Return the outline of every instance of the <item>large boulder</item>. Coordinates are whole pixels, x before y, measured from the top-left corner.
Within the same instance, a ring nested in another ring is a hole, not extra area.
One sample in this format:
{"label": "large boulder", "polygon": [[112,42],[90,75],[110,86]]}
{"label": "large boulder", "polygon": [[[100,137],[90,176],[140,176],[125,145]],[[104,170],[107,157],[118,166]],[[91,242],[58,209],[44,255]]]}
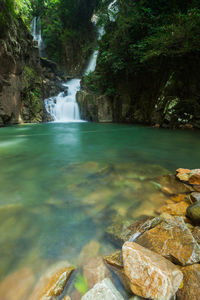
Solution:
{"label": "large boulder", "polygon": [[176,177],[180,180],[188,183],[192,185],[200,185],[200,169],[194,169],[192,170],[179,168],[178,170],[177,168],[177,172]]}
{"label": "large boulder", "polygon": [[105,279],[99,283],[98,283],[81,298],[81,300],[125,300],[115,287],[109,278],[107,278]]}
{"label": "large boulder", "polygon": [[154,228],[146,232],[137,239],[137,243],[163,256],[172,261],[184,266],[199,262],[200,260],[200,246],[194,238],[190,230],[184,221],[183,217],[177,217],[167,216],[160,224]]}
{"label": "large boulder", "polygon": [[160,255],[153,252],[133,242],[126,242],[122,248],[124,268],[126,276],[129,278],[131,285],[131,289],[133,293],[142,297],[157,300],[165,299],[166,300],[170,300],[176,293],[181,284],[183,277],[183,275],[179,268],[169,261]]}

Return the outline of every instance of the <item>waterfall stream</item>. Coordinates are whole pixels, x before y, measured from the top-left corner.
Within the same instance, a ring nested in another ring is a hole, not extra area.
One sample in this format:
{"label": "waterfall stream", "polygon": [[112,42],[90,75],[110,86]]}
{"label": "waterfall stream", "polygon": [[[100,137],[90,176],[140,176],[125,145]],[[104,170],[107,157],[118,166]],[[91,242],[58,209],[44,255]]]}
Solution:
{"label": "waterfall stream", "polygon": [[31,24],[32,33],[34,41],[36,41],[38,44],[38,48],[40,57],[44,56],[44,45],[42,37],[41,25],[41,21],[39,17],[34,17]]}
{"label": "waterfall stream", "polygon": [[[81,121],[80,116],[79,109],[78,105],[76,101],[76,95],[80,88],[80,83],[81,79],[76,78],[70,80],[66,83],[62,84],[67,88],[66,92],[59,93],[56,97],[52,97],[45,100],[45,107],[47,111],[52,117],[55,122],[76,122]],[[95,71],[97,60],[99,52],[98,50],[94,50],[91,56],[87,66],[83,75],[87,75],[91,72]],[[115,21],[115,17],[119,10],[117,0],[115,0],[109,4],[108,9],[110,21]],[[105,31],[103,26],[97,27],[98,31],[97,39],[100,40],[103,35]],[[97,26],[98,16],[93,14],[92,21],[95,27]],[[39,43],[41,36],[41,29],[39,35],[35,35]],[[34,23],[33,25],[34,31],[36,32]]]}

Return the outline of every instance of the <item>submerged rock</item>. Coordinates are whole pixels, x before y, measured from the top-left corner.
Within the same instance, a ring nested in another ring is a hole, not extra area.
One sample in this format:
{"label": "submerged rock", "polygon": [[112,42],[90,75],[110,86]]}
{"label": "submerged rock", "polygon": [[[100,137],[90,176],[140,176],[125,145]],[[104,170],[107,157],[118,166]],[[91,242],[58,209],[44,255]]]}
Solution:
{"label": "submerged rock", "polygon": [[112,282],[109,278],[107,278],[105,279],[99,283],[98,283],[81,298],[81,300],[125,300],[115,287]]}
{"label": "submerged rock", "polygon": [[178,290],[177,295],[177,300],[199,300],[200,296],[200,266],[199,264],[195,264],[193,265],[181,268],[181,270],[183,274],[183,284],[182,288]]}
{"label": "submerged rock", "polygon": [[28,268],[23,268],[7,276],[0,284],[0,299],[3,300],[27,300],[28,297],[35,280],[32,270]]}
{"label": "submerged rock", "polygon": [[189,203],[185,201],[180,201],[182,202],[174,203],[169,203],[161,207],[156,211],[161,214],[163,213],[167,213],[171,215],[178,216],[184,216],[186,215],[186,211],[189,205],[190,205]]}
{"label": "submerged rock", "polygon": [[29,300],[34,300],[38,299],[45,300],[52,300],[57,296],[61,295],[72,273],[75,269],[75,268],[71,266],[70,267],[68,263],[64,261],[65,262],[60,262],[54,265],[47,270],[45,274],[41,277],[39,281],[36,285],[32,293],[28,299]]}
{"label": "submerged rock", "polygon": [[131,284],[131,289],[133,293],[142,297],[157,300],[163,299],[168,300],[176,293],[183,279],[183,275],[179,268],[169,261],[164,258],[160,255],[153,252],[135,243],[131,242],[126,242],[123,246],[122,250],[125,273],[129,279]]}
{"label": "submerged rock", "polygon": [[185,223],[182,217],[173,217],[169,216],[169,218],[164,219],[163,222],[154,228],[146,232],[140,237],[137,239],[137,243],[144,247],[145,247],[163,256],[172,261],[180,264],[184,266],[187,265],[199,262],[200,260],[200,247]]}
{"label": "submerged rock", "polygon": [[87,281],[88,287],[90,289],[96,284],[106,278],[110,278],[112,277],[111,273],[108,269],[104,263],[102,258],[101,257],[97,257],[95,258],[91,258],[88,262],[88,263],[83,266],[83,274]]}
{"label": "submerged rock", "polygon": [[180,181],[175,177],[177,176],[171,175],[166,175],[162,176],[157,180],[160,185],[161,183],[162,188],[160,189],[165,193],[171,195],[183,194],[192,192],[194,191],[193,187],[186,184]]}
{"label": "submerged rock", "polygon": [[195,222],[200,223],[200,202],[197,202],[191,205],[187,208],[187,215],[191,220]]}

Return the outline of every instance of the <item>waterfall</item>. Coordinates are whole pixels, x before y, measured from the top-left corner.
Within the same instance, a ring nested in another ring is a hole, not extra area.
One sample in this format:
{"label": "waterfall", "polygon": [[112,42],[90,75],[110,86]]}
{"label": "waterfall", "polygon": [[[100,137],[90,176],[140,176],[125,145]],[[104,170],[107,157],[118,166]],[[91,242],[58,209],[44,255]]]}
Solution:
{"label": "waterfall", "polygon": [[116,16],[119,11],[118,2],[117,4],[118,0],[115,0],[109,4],[108,9],[108,13],[110,21],[114,22],[116,18]]}
{"label": "waterfall", "polygon": [[79,108],[77,103],[76,100],[76,94],[80,89],[80,83],[81,79],[71,79],[65,84],[62,85],[66,87],[66,91],[64,92],[59,93],[59,95],[55,97],[49,98],[45,100],[45,107],[47,111],[53,118],[55,122],[74,122],[81,121],[80,118]]}
{"label": "waterfall", "polygon": [[40,57],[44,56],[44,45],[42,37],[41,26],[41,21],[39,17],[34,17],[31,24],[32,33],[34,41],[37,41],[38,45],[39,53]]}

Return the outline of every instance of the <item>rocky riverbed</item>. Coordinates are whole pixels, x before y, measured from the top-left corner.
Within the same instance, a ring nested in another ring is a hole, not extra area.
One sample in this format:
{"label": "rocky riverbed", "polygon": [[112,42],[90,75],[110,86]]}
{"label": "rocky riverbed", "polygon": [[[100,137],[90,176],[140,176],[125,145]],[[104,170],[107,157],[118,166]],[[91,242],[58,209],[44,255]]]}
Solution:
{"label": "rocky riverbed", "polygon": [[132,300],[145,299],[168,300],[198,300],[200,293],[200,179],[200,169],[193,170],[183,169],[178,169],[175,175],[166,175],[159,177],[156,181],[161,193],[166,196],[163,200],[163,206],[156,210],[154,216],[145,215],[135,222],[120,220],[106,229],[105,234],[110,242],[117,246],[118,250],[106,256],[101,256],[101,244],[92,239],[80,252],[75,266],[66,261],[60,261],[49,267],[44,267],[44,274],[39,278],[35,278],[31,270],[27,267],[10,274],[0,283],[0,300],[34,300],[38,299],[49,300],[115,300],[128,299]]}

